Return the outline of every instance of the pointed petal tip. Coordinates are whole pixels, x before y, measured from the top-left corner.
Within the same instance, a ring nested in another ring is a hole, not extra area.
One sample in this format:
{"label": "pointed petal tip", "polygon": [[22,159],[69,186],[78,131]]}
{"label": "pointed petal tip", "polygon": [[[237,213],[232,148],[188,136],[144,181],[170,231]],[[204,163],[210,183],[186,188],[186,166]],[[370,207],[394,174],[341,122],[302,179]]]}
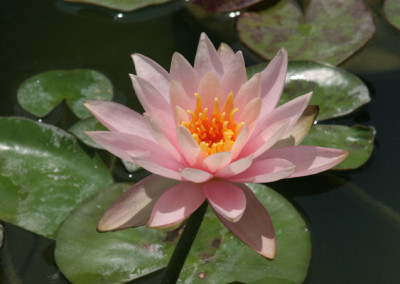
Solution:
{"label": "pointed petal tip", "polygon": [[272,260],[277,256],[277,247],[276,238],[274,237],[270,239],[263,236],[262,238],[263,248],[261,251],[257,251],[258,253],[264,257],[269,259]]}

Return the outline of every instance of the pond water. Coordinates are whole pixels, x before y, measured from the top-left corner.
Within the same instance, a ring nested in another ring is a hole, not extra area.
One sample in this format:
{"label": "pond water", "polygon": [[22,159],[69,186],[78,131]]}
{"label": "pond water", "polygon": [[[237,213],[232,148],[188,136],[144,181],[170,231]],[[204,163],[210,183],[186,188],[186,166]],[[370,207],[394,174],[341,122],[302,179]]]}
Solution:
{"label": "pond water", "polygon": [[[340,66],[357,75],[370,87],[372,102],[353,115],[328,123],[373,125],[377,130],[374,152],[370,160],[358,170],[336,173],[326,173],[315,176],[277,182],[270,185],[293,203],[303,215],[310,227],[313,247],[312,259],[306,283],[398,283],[400,276],[398,261],[400,257],[400,114],[400,32],[388,24],[375,9],[374,19],[377,27],[375,37],[360,51]],[[179,51],[192,63],[200,32],[205,31],[216,45],[223,41],[235,48],[244,50],[247,65],[263,62],[239,42],[235,31],[234,20],[228,17],[198,18],[182,3],[175,2],[165,5],[150,7],[131,13],[119,13],[91,6],[70,4],[59,1],[2,0],[0,4],[0,115],[33,117],[18,106],[16,99],[17,88],[26,79],[38,73],[53,69],[88,68],[102,72],[111,80],[114,88],[114,100],[141,111],[138,100],[134,96],[128,74],[135,72],[129,55],[135,52],[145,54],[168,69],[172,52]],[[6,223],[7,243],[1,250],[0,278],[5,283],[16,283],[10,281],[10,275],[17,275],[22,283],[69,283],[58,271],[53,258],[54,243]],[[75,121],[73,115],[66,113],[72,119],[60,120],[66,110],[61,106],[42,120],[48,123],[69,126]],[[130,180],[129,176],[120,166],[113,171],[118,180]],[[372,8],[376,8],[376,1],[369,1]]]}

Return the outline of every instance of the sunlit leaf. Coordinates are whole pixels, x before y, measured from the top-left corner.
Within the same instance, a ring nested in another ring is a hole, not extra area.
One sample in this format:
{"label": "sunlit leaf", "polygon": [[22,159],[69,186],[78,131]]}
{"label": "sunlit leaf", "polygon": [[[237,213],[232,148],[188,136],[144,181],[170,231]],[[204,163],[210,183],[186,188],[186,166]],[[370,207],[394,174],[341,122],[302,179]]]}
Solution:
{"label": "sunlit leaf", "polygon": [[[289,61],[288,71],[286,79],[284,91],[280,101],[281,104],[289,101],[296,97],[312,91],[313,95],[310,104],[319,106],[320,110],[317,119],[320,121],[332,118],[346,115],[353,112],[370,101],[369,91],[365,84],[356,76],[342,69],[329,64],[312,62],[313,61]],[[267,64],[261,64],[253,66],[247,68],[248,78],[256,73],[262,71]]]}
{"label": "sunlit leaf", "polygon": [[164,3],[172,0],[117,0],[63,0],[67,2],[72,2],[90,4],[101,6],[112,9],[126,12],[136,10],[150,5],[154,5]]}
{"label": "sunlit leaf", "polygon": [[400,0],[386,0],[384,3],[383,9],[385,14],[386,19],[395,27],[398,29],[400,29]]}
{"label": "sunlit leaf", "polygon": [[72,133],[79,139],[84,143],[94,148],[99,149],[103,149],[103,148],[92,140],[85,132],[88,131],[102,131],[107,130],[98,120],[93,117],[90,117],[79,121],[72,126],[69,130]]}
{"label": "sunlit leaf", "polygon": [[367,162],[371,155],[373,150],[373,146],[375,135],[375,129],[372,127],[368,127],[357,125],[351,127],[338,125],[314,125],[311,129],[309,133],[303,141],[302,144],[344,149],[350,151],[349,155],[345,160],[335,167],[335,169],[345,170],[358,168]]}
{"label": "sunlit leaf", "polygon": [[344,61],[364,45],[372,36],[375,30],[372,16],[365,4],[360,0],[308,0],[305,9],[305,15],[296,0],[282,0],[270,9],[254,12],[245,12],[240,15],[237,25],[240,39],[251,49],[264,58],[271,59],[281,47],[287,48],[290,60],[313,60],[324,61],[336,65]]}
{"label": "sunlit leaf", "polygon": [[248,7],[257,3],[261,2],[263,0],[217,0],[219,1],[211,0],[190,0],[194,3],[200,6],[204,9],[213,12],[227,12],[234,11]]}
{"label": "sunlit leaf", "polygon": [[111,175],[96,155],[89,154],[82,149],[75,138],[61,129],[48,125],[21,118],[0,118],[0,219],[11,223],[46,237],[53,238],[59,226],[66,218],[71,210],[75,208],[77,204],[98,190],[112,183]]}
{"label": "sunlit leaf", "polygon": [[85,118],[90,116],[90,112],[84,107],[83,103],[88,100],[112,100],[112,86],[110,81],[102,74],[96,71],[84,69],[77,69],[75,70],[54,70],[41,73],[34,76],[24,81],[17,91],[17,99],[20,105],[27,111],[37,116],[42,117],[46,115],[54,109],[61,101],[65,99],[68,105],[79,118]]}
{"label": "sunlit leaf", "polygon": [[[142,227],[116,232],[100,233],[96,231],[97,222],[108,206],[129,186],[125,184],[120,184],[108,188],[98,193],[83,203],[73,212],[60,229],[57,237],[55,254],[57,263],[63,274],[73,283],[122,283],[148,274],[163,267],[167,264],[178,237],[180,228],[164,229],[151,229]],[[210,210],[207,213],[183,271],[179,283],[225,283],[235,281],[250,283],[257,281],[261,283],[301,283],[305,279],[310,261],[311,249],[310,237],[306,225],[299,214],[290,203],[277,193],[263,185],[250,185],[255,191],[257,196],[266,207],[271,215],[276,231],[278,246],[278,257],[273,261],[267,260],[252,250],[240,241],[225,228]],[[269,282],[278,279],[282,282]]]}

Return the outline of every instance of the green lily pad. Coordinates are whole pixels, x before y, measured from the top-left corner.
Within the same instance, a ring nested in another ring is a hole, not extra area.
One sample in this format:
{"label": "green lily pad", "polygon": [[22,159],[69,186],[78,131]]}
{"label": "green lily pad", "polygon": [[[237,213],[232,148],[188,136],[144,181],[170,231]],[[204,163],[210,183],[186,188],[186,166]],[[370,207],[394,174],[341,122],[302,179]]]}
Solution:
{"label": "green lily pad", "polygon": [[305,14],[302,13],[302,9],[295,0],[282,0],[270,9],[257,12],[246,12],[241,14],[237,23],[237,27],[241,41],[258,54],[267,59],[273,58],[277,51],[283,47],[287,49],[291,60],[314,60],[328,62],[335,65],[340,64],[363,46],[373,36],[375,29],[373,18],[365,4],[360,0],[308,0],[305,9]]}
{"label": "green lily pad", "polygon": [[373,150],[373,146],[375,135],[375,129],[372,127],[368,127],[357,125],[351,127],[338,125],[314,125],[301,144],[328,147],[344,149],[350,151],[349,156],[344,161],[337,165],[334,169],[343,170],[355,169],[360,167],[367,162],[371,155]]}
{"label": "green lily pad", "polygon": [[132,11],[151,5],[161,4],[172,0],[116,0],[65,0],[63,1],[70,2],[90,4],[91,4],[108,8],[120,11],[127,12]]}
{"label": "green lily pad", "polygon": [[77,204],[98,190],[112,183],[112,178],[109,172],[97,156],[90,155],[81,148],[74,137],[61,129],[48,125],[21,118],[0,118],[0,219],[11,223],[46,237],[54,238],[59,226],[66,218],[71,210],[75,208]]}
{"label": "green lily pad", "polygon": [[54,70],[41,73],[34,76],[23,82],[19,88],[17,94],[17,99],[20,105],[27,111],[37,116],[42,117],[51,112],[61,101],[65,99],[68,105],[79,118],[86,118],[91,116],[90,112],[84,107],[83,103],[88,100],[112,100],[112,86],[110,81],[102,74],[96,71],[84,69],[77,69],[75,70]]}
{"label": "green lily pad", "polygon": [[[291,61],[288,65],[288,70],[286,78],[285,87],[280,102],[282,104],[291,100],[300,95],[313,91],[313,95],[310,104],[314,105],[318,105],[320,109],[318,117],[319,121],[342,116],[349,114],[353,112],[370,101],[369,91],[365,84],[356,76],[342,69],[329,64],[309,61]],[[258,65],[252,66],[247,68],[247,73],[249,78],[258,72],[261,72],[267,64],[263,63]]]}
{"label": "green lily pad", "polygon": [[398,0],[386,0],[384,3],[383,10],[386,18],[392,25],[398,29],[400,29],[400,1]]}
{"label": "green lily pad", "polygon": [[248,7],[257,3],[261,2],[263,0],[221,0],[217,1],[213,0],[192,0],[193,3],[202,7],[202,8],[211,12],[228,12],[235,11]]}
{"label": "green lily pad", "polygon": [[[98,233],[96,229],[97,223],[103,213],[108,207],[122,192],[128,188],[128,184],[121,184],[112,186],[96,194],[78,206],[64,223],[60,229],[57,237],[55,255],[58,266],[64,275],[73,283],[122,283],[148,274],[166,266],[174,248],[180,227],[159,230],[142,227],[115,232],[105,233]],[[302,283],[306,276],[311,254],[311,244],[309,235],[306,225],[299,214],[290,203],[277,193],[263,185],[250,185],[260,200],[268,209],[275,226],[278,246],[278,255],[274,261],[270,261],[262,257],[244,244],[228,231],[210,209],[207,213],[183,270],[179,282],[192,283],[200,282],[209,283],[225,283],[235,281],[250,283],[258,281],[262,283]]]}
{"label": "green lily pad", "polygon": [[80,140],[87,145],[94,148],[99,149],[103,149],[103,148],[92,140],[85,132],[88,131],[102,131],[107,130],[98,120],[93,117],[90,117],[79,121],[72,126],[69,130],[69,131],[73,134]]}

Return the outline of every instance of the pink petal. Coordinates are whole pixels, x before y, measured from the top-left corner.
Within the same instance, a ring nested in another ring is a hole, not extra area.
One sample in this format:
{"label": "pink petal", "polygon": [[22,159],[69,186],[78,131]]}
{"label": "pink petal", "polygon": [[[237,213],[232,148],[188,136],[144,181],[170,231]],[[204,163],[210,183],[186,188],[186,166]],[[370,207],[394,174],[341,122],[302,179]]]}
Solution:
{"label": "pink petal", "polygon": [[156,115],[163,121],[167,124],[173,124],[173,118],[170,105],[168,101],[163,97],[161,95],[155,88],[152,84],[141,78],[137,76],[130,74],[130,77],[137,96],[141,104],[146,112],[152,115]]}
{"label": "pink petal", "polygon": [[224,96],[222,90],[222,88],[218,79],[213,73],[206,73],[200,83],[198,92],[200,96],[202,105],[202,109],[206,108],[207,106],[208,110],[208,115],[211,116],[214,106],[215,102],[215,98],[218,98],[219,102],[219,104],[221,104],[225,101]]}
{"label": "pink petal", "polygon": [[84,104],[94,116],[98,120],[106,127],[112,131],[116,132],[120,132],[132,134],[147,138],[153,141],[155,141],[147,128],[147,127],[142,115],[123,105],[117,103],[104,101],[89,101]]}
{"label": "pink petal", "polygon": [[209,156],[204,159],[203,164],[206,170],[212,173],[214,173],[220,169],[227,166],[232,160],[232,151],[225,151],[217,153],[216,153]]}
{"label": "pink petal", "polygon": [[249,136],[249,128],[247,123],[245,123],[235,141],[231,149],[233,156],[232,160],[235,160],[241,152],[247,141]]}
{"label": "pink petal", "polygon": [[256,159],[258,160],[278,158],[287,160],[296,166],[295,171],[288,177],[297,177],[315,174],[331,168],[338,164],[348,156],[349,152],[344,150],[339,149],[310,146],[301,145],[297,146],[292,146],[273,149],[269,150]]}
{"label": "pink petal", "polygon": [[213,175],[205,171],[199,169],[193,168],[184,168],[184,169],[180,171],[180,173],[184,180],[193,182],[194,183],[202,183],[207,181],[213,178]]}
{"label": "pink petal", "polygon": [[258,74],[256,74],[249,80],[244,84],[241,87],[237,94],[234,94],[235,98],[235,106],[239,108],[238,114],[238,116],[246,104],[255,98],[260,97],[261,87],[261,76],[258,72]]}
{"label": "pink petal", "polygon": [[177,127],[177,137],[180,150],[186,161],[190,167],[195,167],[200,166],[204,156],[203,152],[198,144],[194,139],[189,130],[182,126],[178,126],[180,127]]}
{"label": "pink petal", "polygon": [[238,175],[225,178],[225,179],[233,182],[246,183],[266,183],[276,181],[287,177],[294,172],[295,168],[293,164],[286,160],[277,158],[272,158],[270,159],[260,160],[254,161],[248,169]]}
{"label": "pink petal", "polygon": [[145,178],[126,191],[109,207],[100,220],[98,224],[98,230],[102,232],[125,229],[130,227],[139,226],[146,224],[150,217],[154,205],[156,201],[161,195],[163,192],[177,183],[177,181],[155,175],[151,175]]}
{"label": "pink petal", "polygon": [[274,229],[271,220],[267,211],[261,203],[257,199],[253,192],[248,187],[243,184],[239,185],[245,195],[247,205],[244,213],[241,219],[237,222],[231,222],[229,221],[214,210],[215,213],[222,223],[234,234],[242,241],[254,250],[266,258],[273,259],[276,255],[276,242]]}
{"label": "pink petal", "polygon": [[177,126],[182,125],[180,124],[184,121],[189,121],[189,117],[187,112],[185,110],[178,106],[175,106],[175,110],[176,122]]}
{"label": "pink petal", "polygon": [[261,115],[266,115],[275,108],[281,96],[283,89],[286,77],[288,60],[287,53],[285,49],[281,49],[275,57],[271,61],[265,69],[261,73],[261,97],[263,100],[262,104]]}
{"label": "pink petal", "polygon": [[242,53],[240,51],[233,55],[229,62],[224,64],[224,74],[221,79],[221,83],[224,95],[226,96],[231,92],[236,95],[241,87],[247,80],[246,70],[244,61]]}
{"label": "pink petal", "polygon": [[172,109],[177,106],[178,106],[184,109],[185,111],[190,109],[191,111],[194,107],[195,103],[195,98],[194,93],[190,93],[189,97],[188,95],[179,82],[175,81],[171,81],[170,90],[170,95],[171,105]]}
{"label": "pink petal", "polygon": [[199,207],[205,200],[205,196],[201,185],[189,182],[180,182],[163,193],[155,204],[150,219],[146,225],[150,227],[165,227],[173,225],[185,219]]}
{"label": "pink petal", "polygon": [[146,114],[143,115],[147,124],[148,128],[153,136],[160,145],[166,150],[178,161],[182,161],[182,157],[177,149],[177,142],[175,134],[175,127],[165,127],[165,124],[156,117]]}
{"label": "pink petal", "polygon": [[236,222],[240,220],[246,208],[246,198],[244,194],[240,188],[234,184],[223,181],[218,181],[214,180],[208,182],[203,185],[204,189],[204,193],[208,201],[212,207],[215,211],[226,219],[232,222]]}
{"label": "pink petal", "polygon": [[255,158],[262,154],[276,143],[284,134],[287,130],[288,121],[279,121],[265,128],[263,132],[256,137],[251,137],[243,148],[239,156],[240,158],[245,157],[250,155],[254,155],[254,159]]}
{"label": "pink petal", "polygon": [[88,135],[96,142],[102,146],[107,150],[122,159],[138,164],[147,170],[153,173],[170,178],[179,180],[183,179],[178,171],[186,165],[176,160],[158,144],[150,140],[130,134],[106,131],[103,132],[99,131],[97,132],[88,132]]}
{"label": "pink petal", "polygon": [[190,64],[182,55],[178,53],[174,53],[172,59],[170,70],[170,75],[171,81],[177,81],[182,87],[185,92],[188,96],[193,96],[195,92],[197,92],[198,87],[199,83],[199,79],[196,72]]}
{"label": "pink petal", "polygon": [[224,178],[236,175],[244,171],[249,168],[252,162],[252,156],[248,156],[248,157],[240,159],[236,161],[221,169],[216,173],[215,174],[216,177]]}
{"label": "pink petal", "polygon": [[256,97],[247,104],[245,106],[238,118],[238,121],[242,122],[242,121],[246,122],[252,129],[253,121],[254,123],[257,119],[259,115],[261,107],[261,98],[257,97]]}
{"label": "pink petal", "polygon": [[137,76],[138,76],[144,79],[148,82],[151,82],[161,95],[163,96],[165,100],[169,101],[169,91],[170,77],[167,71],[163,68],[157,63],[151,59],[143,55],[139,54],[132,54],[132,58],[134,62]]}
{"label": "pink petal", "polygon": [[223,68],[222,63],[216,50],[214,46],[205,33],[201,33],[200,39],[195,58],[194,67],[200,79],[208,72],[212,72],[218,75],[223,75]]}
{"label": "pink petal", "polygon": [[230,63],[232,59],[235,55],[234,51],[232,50],[230,46],[224,43],[221,43],[218,49],[218,54],[225,70],[226,70],[227,66],[229,66]]}

